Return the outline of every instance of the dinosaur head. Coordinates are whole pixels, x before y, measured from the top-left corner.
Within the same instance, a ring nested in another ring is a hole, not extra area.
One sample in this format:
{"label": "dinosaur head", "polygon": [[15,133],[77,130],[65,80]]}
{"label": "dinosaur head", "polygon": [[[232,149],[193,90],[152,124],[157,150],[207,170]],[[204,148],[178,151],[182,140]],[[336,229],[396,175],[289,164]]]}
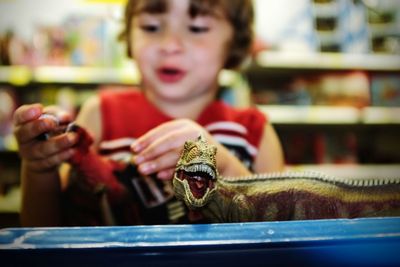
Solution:
{"label": "dinosaur head", "polygon": [[207,204],[216,190],[216,182],[218,175],[216,164],[216,147],[208,144],[204,137],[201,134],[198,139],[194,141],[187,141],[184,146],[181,156],[177,164],[173,180],[173,185],[176,196],[184,201],[188,207],[193,209],[201,207]]}

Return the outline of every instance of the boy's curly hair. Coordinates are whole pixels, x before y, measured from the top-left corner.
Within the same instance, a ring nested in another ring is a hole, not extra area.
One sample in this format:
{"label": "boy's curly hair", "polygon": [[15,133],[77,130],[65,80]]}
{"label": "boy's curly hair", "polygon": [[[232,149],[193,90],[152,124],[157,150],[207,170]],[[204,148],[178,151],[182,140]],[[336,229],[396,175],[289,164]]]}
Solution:
{"label": "boy's curly hair", "polygon": [[[189,14],[193,17],[200,15],[211,14],[216,16],[216,10],[224,12],[225,17],[230,22],[233,29],[233,38],[230,44],[230,52],[225,63],[224,67],[228,69],[234,69],[240,66],[242,62],[248,55],[250,51],[253,39],[253,24],[254,14],[252,0],[190,0]],[[132,58],[132,54],[130,50],[130,41],[131,25],[133,17],[139,13],[144,12],[154,13],[154,14],[167,12],[168,6],[167,0],[130,0],[126,3],[124,22],[124,28],[120,34],[119,39],[126,42],[127,46],[127,55]]]}

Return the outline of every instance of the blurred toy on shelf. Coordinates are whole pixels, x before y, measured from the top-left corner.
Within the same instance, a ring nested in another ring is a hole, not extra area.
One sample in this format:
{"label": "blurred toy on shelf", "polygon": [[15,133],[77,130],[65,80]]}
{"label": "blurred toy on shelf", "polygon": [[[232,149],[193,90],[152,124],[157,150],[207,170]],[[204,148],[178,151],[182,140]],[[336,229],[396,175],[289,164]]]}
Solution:
{"label": "blurred toy on shelf", "polygon": [[[284,139],[283,146],[285,154],[286,164],[290,165],[305,164],[355,164],[359,163],[357,152],[358,148],[357,137],[352,131],[337,133],[329,133],[320,131],[316,131],[312,133],[304,133],[298,132],[286,133],[282,134],[282,138]],[[293,149],[294,146],[297,149]]]}
{"label": "blurred toy on shelf", "polygon": [[38,26],[34,34],[32,44],[33,54],[32,65],[69,65],[68,53],[69,47],[66,41],[66,34],[65,30],[61,27],[51,26]]}
{"label": "blurred toy on shelf", "polygon": [[46,106],[52,105],[56,105],[69,112],[74,115],[76,115],[84,102],[90,97],[95,94],[96,94],[97,86],[83,86],[77,87],[66,85],[60,85],[44,84],[25,93],[21,96],[21,101],[24,103],[40,103]]}
{"label": "blurred toy on shelf", "polygon": [[4,66],[13,65],[19,65],[28,64],[30,58],[31,52],[29,46],[12,31],[9,30],[2,34],[0,32],[0,65],[6,65]]}
{"label": "blurred toy on shelf", "polygon": [[380,74],[381,75],[376,74],[371,76],[371,92],[372,106],[398,107],[400,107],[400,76],[396,75]]}
{"label": "blurred toy on shelf", "polygon": [[[358,54],[375,53],[381,53],[400,54],[400,11],[397,0],[363,1],[335,0],[303,0],[293,1],[255,0],[256,16],[255,24],[257,33],[264,42],[268,44],[269,50],[297,52],[334,52]],[[290,11],[285,7],[291,6]]]}
{"label": "blurred toy on shelf", "polygon": [[6,32],[0,35],[0,65],[17,65],[40,66],[46,65],[55,66],[76,66],[109,67],[119,67],[125,65],[125,51],[124,44],[118,41],[119,25],[116,21],[100,16],[76,15],[69,15],[63,19],[62,23],[58,25],[46,24],[39,24],[35,28],[31,41],[24,41],[17,36],[19,35],[11,31]]}
{"label": "blurred toy on shelf", "polygon": [[356,71],[343,73],[329,73],[317,75],[310,78],[300,77],[296,78],[288,85],[284,87],[267,87],[254,90],[252,95],[253,101],[257,104],[292,105],[314,105],[337,106],[350,106],[360,108],[370,105],[370,88],[369,79],[367,73]]}
{"label": "blurred toy on shelf", "polygon": [[300,79],[286,87],[280,88],[268,87],[264,89],[260,89],[252,90],[252,102],[258,105],[296,105],[298,106],[311,105],[312,101],[310,93],[305,86],[307,85],[306,82]]}
{"label": "blurred toy on shelf", "polygon": [[315,144],[315,154],[316,158],[315,162],[319,164],[358,164],[357,151],[358,146],[357,141],[357,135],[353,132],[344,132],[342,133],[319,135],[320,139],[316,137]]}
{"label": "blurred toy on shelf", "polygon": [[319,45],[319,50],[323,52],[361,53],[367,53],[370,51],[368,29],[366,21],[367,21],[367,13],[364,4],[360,1],[335,0],[327,1],[314,1],[313,2],[314,25]]}
{"label": "blurred toy on shelf", "polygon": [[269,49],[273,50],[302,52],[315,51],[317,50],[317,41],[315,33],[313,29],[313,19],[311,3],[309,0],[299,0],[295,1],[289,0],[282,0],[278,1],[270,0],[254,0],[255,10],[255,30],[262,41],[268,45]]}
{"label": "blurred toy on shelf", "polygon": [[372,52],[379,53],[400,54],[400,10],[398,1],[394,0],[381,0],[379,1],[364,1],[368,8],[367,12],[369,33]]}
{"label": "blurred toy on shelf", "polygon": [[367,73],[355,71],[354,72],[335,74],[336,73],[322,75],[315,80],[310,82],[308,86],[312,100],[314,105],[346,106],[351,106],[361,108],[368,106],[370,103],[369,82]]}

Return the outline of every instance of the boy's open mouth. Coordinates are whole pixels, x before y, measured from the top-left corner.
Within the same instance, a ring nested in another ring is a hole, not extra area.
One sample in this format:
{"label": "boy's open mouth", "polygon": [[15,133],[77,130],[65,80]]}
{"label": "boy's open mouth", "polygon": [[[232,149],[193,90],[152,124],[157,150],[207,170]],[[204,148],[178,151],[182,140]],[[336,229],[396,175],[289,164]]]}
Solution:
{"label": "boy's open mouth", "polygon": [[169,83],[174,83],[180,81],[185,75],[185,71],[182,70],[177,68],[171,67],[162,67],[157,70],[158,79],[159,78],[162,82]]}

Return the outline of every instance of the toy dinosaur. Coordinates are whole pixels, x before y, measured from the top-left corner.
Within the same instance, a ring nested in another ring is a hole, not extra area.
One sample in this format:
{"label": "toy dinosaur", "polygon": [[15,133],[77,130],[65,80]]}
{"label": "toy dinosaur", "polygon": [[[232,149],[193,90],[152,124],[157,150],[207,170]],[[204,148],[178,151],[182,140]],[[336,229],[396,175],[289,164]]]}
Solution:
{"label": "toy dinosaur", "polygon": [[[199,210],[209,222],[233,222],[312,219],[333,218],[348,218],[382,216],[400,216],[400,179],[344,180],[317,173],[286,173],[262,174],[245,177],[225,177],[219,176],[216,166],[216,147],[209,144],[200,136],[198,140],[186,142],[180,158],[177,164],[173,180],[173,186],[176,197],[183,200],[189,209]],[[89,133],[83,128],[71,122],[63,131],[73,131],[78,134],[79,140],[76,146],[76,154],[68,161],[72,166],[72,177],[76,185],[71,189],[82,191],[82,194],[77,194],[78,198],[83,194],[87,197],[93,195],[86,192],[94,193],[92,202],[97,203],[97,193],[106,191],[108,200],[111,205],[123,201],[127,194],[126,189],[118,179],[118,174],[125,171],[127,165],[111,161],[98,154],[90,147],[93,141]],[[99,212],[90,208],[82,210],[82,204],[71,205],[71,218],[76,218],[75,214],[78,207],[85,213],[92,212]],[[49,138],[47,134],[40,139]]]}
{"label": "toy dinosaur", "polygon": [[400,216],[400,179],[371,179],[367,180],[341,179],[314,172],[287,172],[267,174],[260,174],[247,177],[225,177],[219,176],[216,166],[216,147],[208,144],[204,138],[200,136],[197,141],[187,141],[177,165],[173,180],[173,185],[176,197],[183,200],[190,209],[200,211],[210,222],[237,222],[260,221],[295,220],[341,218],[373,217],[384,216]]}

